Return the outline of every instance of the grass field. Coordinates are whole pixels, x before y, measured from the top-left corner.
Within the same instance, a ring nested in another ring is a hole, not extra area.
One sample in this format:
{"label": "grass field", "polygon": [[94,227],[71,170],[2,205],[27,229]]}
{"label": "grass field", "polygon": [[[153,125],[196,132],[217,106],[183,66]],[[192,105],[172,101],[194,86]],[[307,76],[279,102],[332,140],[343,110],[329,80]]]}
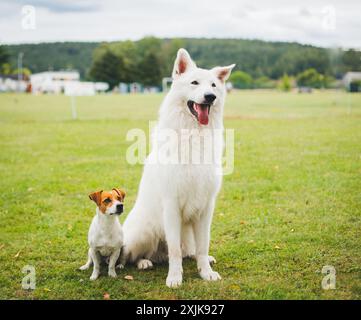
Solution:
{"label": "grass field", "polygon": [[[114,299],[361,299],[361,95],[338,92],[318,92],[310,94],[246,91],[229,95],[225,115],[225,127],[235,129],[235,169],[232,175],[225,176],[222,190],[218,199],[212,229],[211,253],[219,261],[214,268],[224,277],[221,282],[209,283],[200,280],[194,261],[184,262],[184,282],[181,288],[174,290],[165,287],[167,265],[159,265],[149,271],[139,271],[131,266],[120,272],[116,281],[103,275],[95,282],[88,281],[91,271],[81,272],[76,269],[86,261],[88,227],[94,213],[94,205],[87,197],[91,191],[119,186],[127,190],[125,217],[134,203],[142,169],[141,165],[131,166],[125,160],[125,152],[130,143],[125,140],[126,132],[133,127],[148,130],[148,120],[155,120],[162,95],[101,96],[77,98],[79,120],[71,120],[70,99],[64,96],[34,96],[7,94],[0,94],[0,299],[103,299],[104,292]],[[337,273],[336,290],[323,290],[320,285],[324,275],[320,272],[325,265],[334,266]],[[22,290],[22,267],[32,264],[36,269],[36,289],[31,291]],[[124,279],[124,275],[133,275],[134,281]]]}

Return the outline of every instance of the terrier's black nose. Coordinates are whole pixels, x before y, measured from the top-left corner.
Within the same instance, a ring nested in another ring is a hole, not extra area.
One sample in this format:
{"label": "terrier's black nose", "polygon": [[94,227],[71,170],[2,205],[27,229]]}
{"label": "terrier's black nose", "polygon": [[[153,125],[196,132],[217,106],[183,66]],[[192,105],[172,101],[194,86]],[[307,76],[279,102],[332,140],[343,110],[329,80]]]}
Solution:
{"label": "terrier's black nose", "polygon": [[216,95],[215,95],[212,93],[208,93],[204,95],[205,100],[207,103],[211,103],[216,99]]}
{"label": "terrier's black nose", "polygon": [[122,213],[123,211],[123,204],[118,204],[116,207],[116,212],[118,213]]}

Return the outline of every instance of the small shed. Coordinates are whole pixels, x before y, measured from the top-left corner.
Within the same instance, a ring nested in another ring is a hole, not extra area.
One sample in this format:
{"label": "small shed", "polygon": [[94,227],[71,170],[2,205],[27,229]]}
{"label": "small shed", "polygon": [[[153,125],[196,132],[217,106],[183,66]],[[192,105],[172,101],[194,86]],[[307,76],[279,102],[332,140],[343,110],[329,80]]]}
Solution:
{"label": "small shed", "polygon": [[344,85],[348,90],[352,92],[356,92],[361,91],[361,72],[347,72],[344,76],[342,80],[342,81]]}

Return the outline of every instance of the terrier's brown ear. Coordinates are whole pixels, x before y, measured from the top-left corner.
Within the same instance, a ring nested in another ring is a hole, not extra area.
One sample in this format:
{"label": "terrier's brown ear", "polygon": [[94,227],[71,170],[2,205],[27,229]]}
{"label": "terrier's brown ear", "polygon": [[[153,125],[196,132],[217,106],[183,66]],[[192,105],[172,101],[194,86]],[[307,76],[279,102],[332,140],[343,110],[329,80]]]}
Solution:
{"label": "terrier's brown ear", "polygon": [[97,205],[98,206],[100,206],[101,202],[101,194],[103,191],[102,189],[101,191],[97,191],[90,194],[89,196],[90,200],[94,201]]}
{"label": "terrier's brown ear", "polygon": [[124,200],[126,194],[125,191],[122,190],[117,188],[113,188],[112,190],[113,190]]}

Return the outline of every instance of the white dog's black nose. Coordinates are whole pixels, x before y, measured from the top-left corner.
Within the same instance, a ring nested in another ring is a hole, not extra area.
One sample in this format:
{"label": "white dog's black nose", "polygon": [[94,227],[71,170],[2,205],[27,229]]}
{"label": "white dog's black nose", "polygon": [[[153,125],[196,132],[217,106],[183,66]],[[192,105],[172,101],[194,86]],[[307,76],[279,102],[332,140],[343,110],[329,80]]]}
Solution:
{"label": "white dog's black nose", "polygon": [[216,99],[216,95],[215,95],[212,93],[208,93],[204,95],[205,100],[207,103],[211,103]]}

